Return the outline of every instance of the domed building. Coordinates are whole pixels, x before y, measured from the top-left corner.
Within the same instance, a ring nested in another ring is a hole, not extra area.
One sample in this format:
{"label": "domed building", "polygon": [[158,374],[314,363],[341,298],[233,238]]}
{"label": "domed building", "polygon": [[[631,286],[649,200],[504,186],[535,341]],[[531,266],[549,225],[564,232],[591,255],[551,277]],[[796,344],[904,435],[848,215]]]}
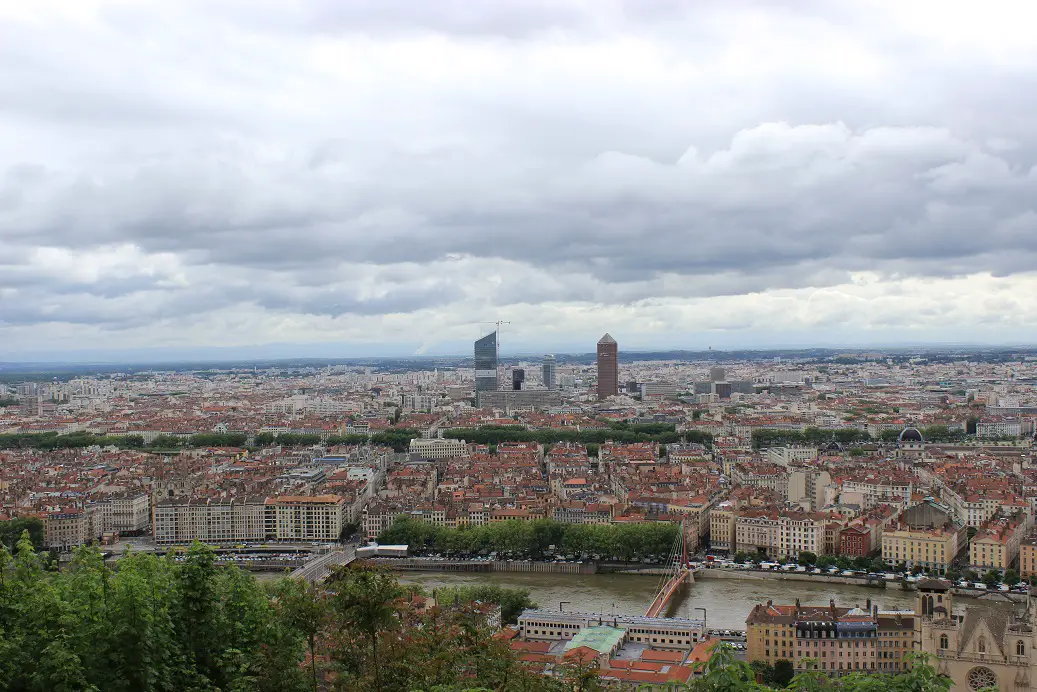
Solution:
{"label": "domed building", "polygon": [[920,431],[916,427],[910,426],[904,429],[900,434],[898,438],[898,456],[910,458],[919,458],[924,455],[925,447],[925,441]]}

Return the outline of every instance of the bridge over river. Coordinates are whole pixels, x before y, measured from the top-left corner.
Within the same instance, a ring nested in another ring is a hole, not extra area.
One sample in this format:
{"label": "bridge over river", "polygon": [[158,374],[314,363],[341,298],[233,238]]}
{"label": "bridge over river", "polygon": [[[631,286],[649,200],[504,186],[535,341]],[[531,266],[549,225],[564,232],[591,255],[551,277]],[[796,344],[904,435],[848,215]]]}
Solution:
{"label": "bridge over river", "polygon": [[295,570],[289,575],[293,578],[301,578],[313,583],[323,582],[331,573],[334,568],[349,564],[356,559],[354,547],[349,546],[334,550],[311,560]]}

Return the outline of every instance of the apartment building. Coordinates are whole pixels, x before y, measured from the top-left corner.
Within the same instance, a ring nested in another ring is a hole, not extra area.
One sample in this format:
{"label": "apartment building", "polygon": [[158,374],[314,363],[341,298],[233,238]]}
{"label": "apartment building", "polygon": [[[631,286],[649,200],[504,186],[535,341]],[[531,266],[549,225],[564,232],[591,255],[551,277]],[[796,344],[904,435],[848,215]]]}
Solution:
{"label": "apartment building", "polygon": [[338,495],[324,495],[322,496],[285,496],[271,499],[274,508],[276,539],[282,541],[325,541],[338,539],[346,522],[346,502]]}
{"label": "apartment building", "polygon": [[804,509],[810,511],[815,511],[825,506],[825,488],[832,483],[830,472],[812,467],[793,467],[789,468],[786,500],[798,504]]}
{"label": "apartment building", "polygon": [[569,501],[553,507],[551,516],[554,521],[565,524],[591,524],[610,523],[613,517],[613,506],[609,504],[597,503],[587,503],[580,501]]}
{"label": "apartment building", "polygon": [[1032,526],[1030,515],[1024,512],[1018,512],[1012,516],[997,515],[985,522],[970,542],[970,563],[974,569],[1003,571],[1014,565],[1020,554],[1020,545]]}
{"label": "apartment building", "polygon": [[276,536],[267,510],[268,506],[265,498],[223,499],[166,498],[155,503],[153,534],[155,542],[160,545],[173,545],[190,543],[196,540],[207,543],[233,543],[264,540]]}
{"label": "apartment building", "polygon": [[1005,489],[983,488],[971,490],[963,484],[958,484],[961,487],[943,486],[940,499],[954,512],[955,516],[961,520],[968,526],[978,528],[997,514],[1010,514],[1029,508],[1029,501]]}
{"label": "apartment building", "polygon": [[791,661],[798,671],[804,669],[808,660],[815,662],[822,674],[838,676],[858,672],[898,674],[911,665],[906,656],[913,649],[915,618],[913,614],[895,612],[883,613],[869,599],[863,608],[837,607],[833,600],[826,606],[804,606],[798,601],[793,605],[777,605],[772,602],[756,605],[747,617],[747,662],[761,661],[772,665],[782,659]]}
{"label": "apartment building", "polygon": [[882,559],[893,564],[905,563],[909,566],[921,566],[927,569],[946,570],[958,551],[967,541],[966,527],[955,519],[947,508],[928,500],[902,512],[884,531],[882,537]]}
{"label": "apartment building", "polygon": [[844,504],[857,504],[866,510],[882,503],[890,503],[895,504],[906,503],[910,501],[914,488],[911,477],[907,474],[895,475],[885,473],[876,475],[866,474],[853,476],[842,479],[840,499]]}
{"label": "apartment building", "polygon": [[763,462],[754,462],[748,461],[734,464],[731,469],[732,482],[736,485],[769,489],[777,493],[780,497],[785,498],[788,494],[788,472],[784,468],[777,465]]}
{"label": "apartment building", "polygon": [[827,517],[819,513],[797,512],[789,512],[779,515],[780,523],[778,557],[797,559],[800,553],[805,551],[817,554],[824,552],[824,530]]}
{"label": "apartment building", "polygon": [[433,439],[414,438],[409,442],[409,453],[417,455],[424,459],[434,460],[455,457],[468,457],[467,445],[464,440],[431,438]]}
{"label": "apartment building", "polygon": [[775,509],[747,509],[740,512],[735,520],[735,552],[758,553],[765,554],[769,557],[777,557],[780,543],[781,522]]}
{"label": "apartment building", "polygon": [[770,447],[763,451],[765,460],[769,463],[788,468],[791,464],[799,462],[812,461],[818,458],[818,448],[810,446],[783,446],[779,447]]}
{"label": "apartment building", "polygon": [[87,543],[93,538],[89,531],[90,523],[84,511],[77,508],[70,508],[48,513],[43,517],[45,545],[49,548],[65,551],[71,550]]}
{"label": "apartment building", "polygon": [[728,501],[723,501],[709,512],[710,532],[710,546],[712,550],[733,552],[736,544],[736,510],[734,504]]}
{"label": "apartment building", "polygon": [[111,508],[110,521],[104,530],[122,533],[134,533],[145,531],[149,528],[151,520],[151,506],[150,495],[143,491],[135,491],[112,496],[109,500]]}
{"label": "apartment building", "polygon": [[1031,533],[1020,542],[1019,566],[1019,576],[1025,579],[1037,574],[1037,534]]}
{"label": "apartment building", "polygon": [[980,438],[1020,438],[1026,428],[1032,433],[1032,423],[1022,421],[1018,419],[1006,419],[995,419],[983,421],[979,421],[976,426],[976,435]]}

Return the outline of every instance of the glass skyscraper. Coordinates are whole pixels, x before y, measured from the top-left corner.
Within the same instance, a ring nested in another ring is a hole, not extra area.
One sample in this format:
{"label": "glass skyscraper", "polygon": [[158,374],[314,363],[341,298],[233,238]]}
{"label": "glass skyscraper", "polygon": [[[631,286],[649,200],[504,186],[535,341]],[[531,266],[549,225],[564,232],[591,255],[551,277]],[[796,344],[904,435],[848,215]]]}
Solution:
{"label": "glass skyscraper", "polygon": [[542,364],[542,378],[544,387],[549,390],[553,390],[557,388],[556,375],[556,359],[554,355],[548,354],[543,357]]}
{"label": "glass skyscraper", "polygon": [[498,380],[498,366],[497,333],[494,331],[476,341],[474,345],[474,362],[476,390],[477,398],[479,392],[488,391],[497,391],[499,387]]}

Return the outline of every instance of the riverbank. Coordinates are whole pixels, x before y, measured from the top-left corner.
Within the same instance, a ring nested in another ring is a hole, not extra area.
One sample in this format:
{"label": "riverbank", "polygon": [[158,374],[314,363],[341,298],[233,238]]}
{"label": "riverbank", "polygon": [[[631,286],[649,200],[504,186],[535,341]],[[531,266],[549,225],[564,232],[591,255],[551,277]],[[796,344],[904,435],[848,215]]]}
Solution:
{"label": "riverbank", "polygon": [[820,583],[849,585],[877,589],[885,589],[888,583],[900,588],[900,582],[887,582],[883,580],[876,580],[865,577],[851,577],[828,575],[820,575],[792,572],[777,572],[749,570],[702,569],[695,572],[695,580],[720,579],[747,579]]}
{"label": "riverbank", "polygon": [[[429,591],[442,587],[493,584],[508,588],[528,590],[533,600],[543,608],[609,614],[643,615],[659,590],[662,576],[608,573],[572,574],[500,572],[465,573],[402,571],[398,573],[401,582],[419,585]],[[740,630],[745,629],[745,619],[754,605],[772,600],[776,603],[791,604],[800,598],[804,604],[827,605],[831,599],[841,606],[864,606],[869,599],[883,610],[914,610],[916,594],[893,587],[883,591],[854,585],[784,581],[769,579],[706,579],[689,585],[681,590],[671,612],[674,617],[702,618],[705,608],[709,628]]]}
{"label": "riverbank", "polygon": [[453,560],[438,560],[426,558],[374,558],[373,562],[388,566],[398,571],[447,572],[477,573],[500,572],[571,574],[595,574],[597,570],[595,563],[564,563],[508,560],[507,561]]}

